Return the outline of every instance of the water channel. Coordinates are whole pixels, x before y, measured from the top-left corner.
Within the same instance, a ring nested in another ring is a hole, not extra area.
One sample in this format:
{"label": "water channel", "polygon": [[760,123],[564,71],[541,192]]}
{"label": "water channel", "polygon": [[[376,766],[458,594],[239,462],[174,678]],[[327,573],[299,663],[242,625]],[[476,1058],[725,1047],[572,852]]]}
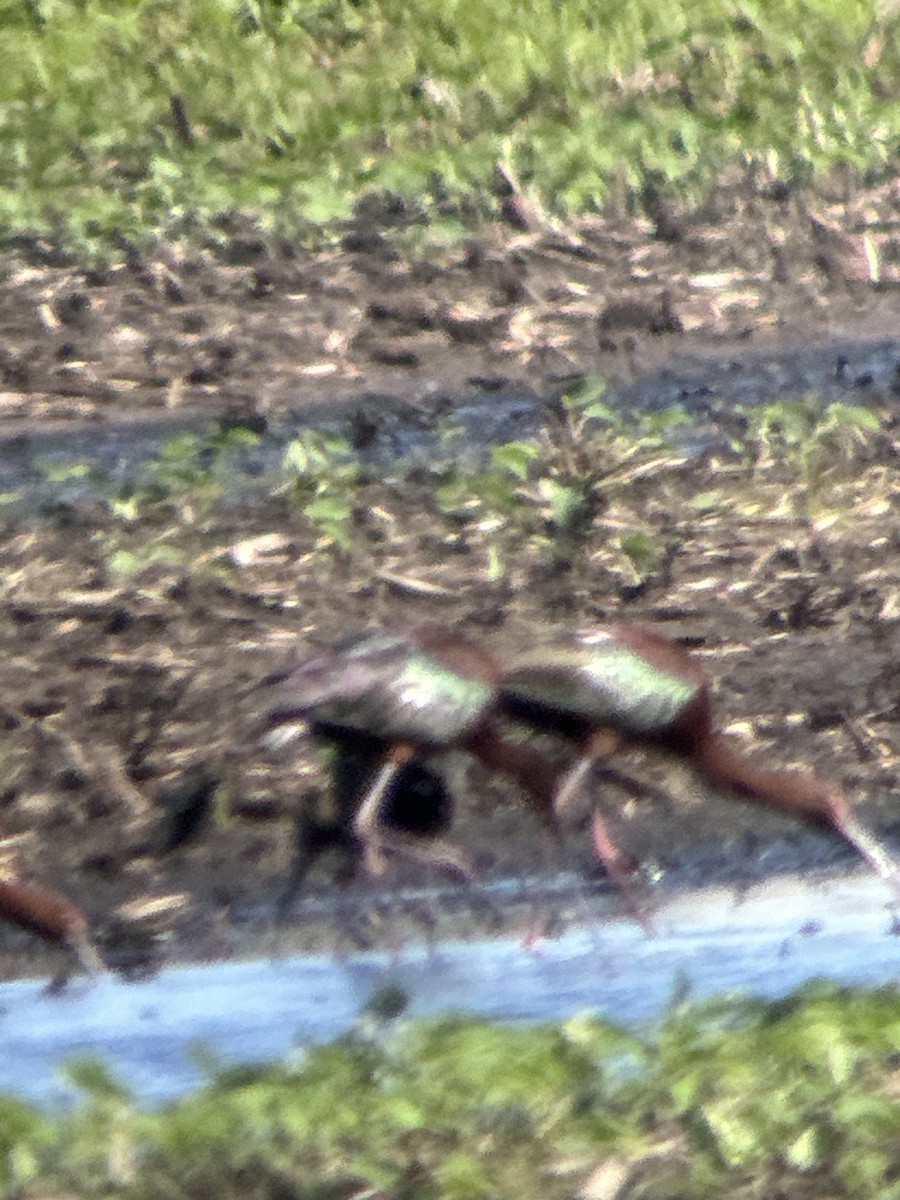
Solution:
{"label": "water channel", "polygon": [[521,937],[335,956],[277,957],[168,968],[150,980],[127,984],[111,977],[95,983],[77,982],[61,995],[47,995],[45,982],[21,981],[0,986],[0,1089],[11,1088],[41,1103],[62,1104],[74,1096],[59,1073],[59,1066],[74,1055],[99,1054],[144,1104],[162,1103],[196,1086],[206,1078],[196,1048],[223,1065],[268,1061],[348,1029],[374,993],[389,985],[405,993],[410,1017],[457,1011],[508,1021],[556,1020],[586,1009],[633,1028],[663,1015],[675,996],[700,998],[737,991],[773,999],[818,976],[848,984],[886,984],[895,981],[900,965],[898,930],[881,881],[855,875],[831,879],[783,878],[755,886],[741,897],[724,887],[674,897],[654,915],[655,937],[625,919],[571,927],[563,936],[526,945]]}
{"label": "water channel", "polygon": [[[656,912],[654,938],[624,919],[572,923],[562,936],[525,947],[521,937],[337,956],[277,957],[166,968],[152,979],[128,984],[110,977],[92,985],[76,983],[60,996],[47,995],[43,981],[20,981],[0,986],[0,1088],[12,1088],[42,1103],[63,1102],[72,1095],[58,1073],[60,1064],[73,1055],[100,1054],[145,1104],[176,1097],[205,1078],[192,1049],[201,1043],[222,1063],[267,1060],[348,1029],[373,993],[389,983],[404,989],[413,1017],[456,1009],[510,1021],[539,1021],[589,1009],[623,1024],[638,1025],[662,1014],[677,992],[699,998],[736,989],[773,998],[816,976],[853,984],[889,984],[896,978],[900,944],[884,887],[878,880],[855,875],[821,879],[786,875],[755,885],[743,896],[721,886],[674,895]],[[617,401],[632,410],[681,401],[690,406],[702,423],[711,404],[748,403],[815,391],[825,399],[863,400],[871,391],[896,386],[900,340],[825,346],[741,362],[683,361],[662,375],[622,388]],[[165,420],[43,430],[0,429],[0,491],[20,493],[18,503],[34,507],[116,488],[184,424]],[[483,444],[522,436],[534,427],[539,405],[535,397],[513,394],[458,407],[456,416],[470,436]],[[284,422],[248,470],[248,486],[271,466],[306,417]],[[54,482],[45,464],[87,460],[98,469],[96,476]],[[397,425],[391,443],[405,451],[422,449],[424,435]]]}

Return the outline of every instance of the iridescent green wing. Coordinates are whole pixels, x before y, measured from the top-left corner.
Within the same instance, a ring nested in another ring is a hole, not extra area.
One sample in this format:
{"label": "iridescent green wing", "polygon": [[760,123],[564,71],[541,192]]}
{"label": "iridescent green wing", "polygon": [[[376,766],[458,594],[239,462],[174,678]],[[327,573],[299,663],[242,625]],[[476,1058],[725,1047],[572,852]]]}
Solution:
{"label": "iridescent green wing", "polygon": [[523,658],[504,678],[503,689],[509,695],[544,707],[556,713],[574,716],[596,725],[606,724],[637,734],[660,732],[670,727],[698,694],[698,685],[652,665],[637,652],[612,640],[589,646],[551,647]]}
{"label": "iridescent green wing", "polygon": [[421,654],[410,659],[391,689],[391,695],[396,704],[398,720],[417,732],[417,740],[445,744],[455,741],[476,725],[494,700],[496,690],[488,684],[461,674],[445,666],[429,655]]}

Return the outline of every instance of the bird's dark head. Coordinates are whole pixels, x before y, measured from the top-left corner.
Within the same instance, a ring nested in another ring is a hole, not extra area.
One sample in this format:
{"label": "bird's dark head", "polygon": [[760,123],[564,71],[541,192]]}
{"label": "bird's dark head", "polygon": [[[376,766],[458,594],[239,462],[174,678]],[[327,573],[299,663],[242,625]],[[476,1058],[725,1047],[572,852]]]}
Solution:
{"label": "bird's dark head", "polygon": [[354,700],[364,695],[388,676],[395,674],[416,647],[407,638],[377,630],[368,630],[350,636],[309,656],[294,665],[269,674],[260,684],[261,688],[277,689],[273,706],[267,713],[269,725],[287,724],[314,715],[317,708],[336,702]]}

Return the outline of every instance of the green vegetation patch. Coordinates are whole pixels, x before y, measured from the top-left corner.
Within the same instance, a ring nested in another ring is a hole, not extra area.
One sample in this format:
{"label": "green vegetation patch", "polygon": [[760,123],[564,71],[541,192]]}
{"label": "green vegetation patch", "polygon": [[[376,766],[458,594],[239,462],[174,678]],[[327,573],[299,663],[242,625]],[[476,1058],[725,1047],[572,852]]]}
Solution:
{"label": "green vegetation patch", "polygon": [[353,1031],[326,1045],[298,1051],[282,1065],[220,1069],[200,1092],[153,1112],[143,1112],[98,1063],[76,1062],[68,1071],[81,1096],[71,1112],[50,1117],[12,1098],[3,1099],[0,1168],[5,1194],[37,1197],[53,1187],[73,1196],[169,1197],[438,1197],[457,1200],[485,1197],[560,1200],[578,1195],[617,1198],[743,1198],[849,1196],[864,1200],[898,1195],[900,1104],[897,1097],[900,1002],[895,990],[851,991],[816,982],[775,1005],[741,998],[677,1005],[659,1028],[637,1037],[588,1014],[558,1024],[515,1028],[453,1016],[419,1023],[362,1017]]}
{"label": "green vegetation patch", "polygon": [[540,209],[563,216],[595,211],[609,201],[665,193],[693,201],[729,172],[748,168],[790,182],[819,179],[841,165],[863,178],[878,175],[896,159],[899,122],[900,22],[895,6],[820,0],[655,3],[637,0],[481,4],[480,0],[142,0],[11,0],[3,6],[0,55],[0,231],[38,230],[104,255],[147,237],[193,234],[224,214],[242,213],[266,226],[308,232],[349,214],[359,195],[375,191],[415,200],[433,217],[470,218],[494,212],[498,179],[520,190]]}
{"label": "green vegetation patch", "polygon": [[[474,453],[464,434],[448,423],[425,456],[366,463],[340,429],[306,431],[283,448],[277,468],[243,475],[246,456],[261,452],[260,436],[242,429],[172,438],[131,484],[109,497],[107,514],[96,520],[108,567],[116,574],[135,574],[155,564],[168,563],[220,575],[261,561],[251,544],[247,556],[234,542],[248,509],[256,526],[277,529],[275,551],[290,546],[304,568],[391,572],[402,561],[493,583],[559,576],[607,578],[614,591],[634,592],[661,578],[689,539],[740,517],[745,528],[766,528],[773,519],[807,522],[817,529],[845,530],[890,508],[894,454],[889,416],[861,406],[794,399],[732,413],[716,434],[716,447],[701,466],[688,443],[690,418],[681,407],[633,417],[618,414],[604,403],[602,381],[592,379],[560,400],[541,435]],[[55,465],[61,479],[78,476],[78,465]],[[699,477],[716,483],[715,490],[697,490]]]}

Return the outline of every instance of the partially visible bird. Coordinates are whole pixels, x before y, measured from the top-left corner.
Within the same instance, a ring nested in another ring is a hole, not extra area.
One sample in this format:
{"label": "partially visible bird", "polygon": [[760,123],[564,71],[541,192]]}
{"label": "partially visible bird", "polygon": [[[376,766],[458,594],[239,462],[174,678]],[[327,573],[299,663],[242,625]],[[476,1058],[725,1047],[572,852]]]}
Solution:
{"label": "partially visible bird", "polygon": [[14,879],[2,879],[0,883],[0,918],[35,934],[44,940],[70,949],[88,974],[97,975],[105,972],[105,967],[91,938],[88,918],[81,908],[59,892],[42,885],[27,883]]}
{"label": "partially visible bird", "polygon": [[282,701],[268,716],[270,727],[306,719],[315,734],[367,739],[379,748],[372,778],[348,824],[362,846],[365,865],[372,874],[382,873],[386,853],[397,853],[449,867],[467,877],[473,872],[467,857],[444,837],[414,838],[393,828],[386,818],[386,803],[399,772],[433,751],[454,747],[467,751],[492,770],[501,771],[519,783],[541,811],[547,813],[557,777],[551,765],[537,750],[503,739],[496,722],[500,669],[488,652],[456,631],[425,625],[408,635],[374,628],[352,635],[270,680],[280,684]]}
{"label": "partially visible bird", "polygon": [[[571,808],[594,764],[612,755],[624,742],[655,746],[686,759],[707,783],[829,825],[845,838],[900,898],[900,866],[873,833],[860,821],[839,785],[807,771],[769,769],[734,751],[716,725],[712,710],[711,683],[699,663],[675,643],[642,624],[603,625],[578,640],[531,650],[513,662],[500,685],[505,711],[538,727],[561,726],[581,741],[581,754],[555,792],[554,807],[560,817]],[[595,842],[613,877],[621,876],[623,859],[601,824],[595,827]]]}

